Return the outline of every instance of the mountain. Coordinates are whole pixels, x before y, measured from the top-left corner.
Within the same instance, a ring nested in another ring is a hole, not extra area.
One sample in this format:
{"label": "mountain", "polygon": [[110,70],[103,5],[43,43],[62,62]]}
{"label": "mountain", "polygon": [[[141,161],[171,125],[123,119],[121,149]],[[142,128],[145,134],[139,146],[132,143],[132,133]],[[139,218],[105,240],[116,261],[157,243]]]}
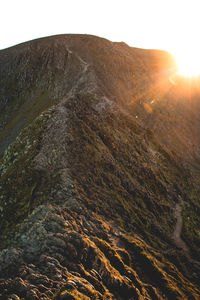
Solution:
{"label": "mountain", "polygon": [[86,35],[60,35],[35,40],[0,51],[0,233],[0,299],[200,299],[199,277],[200,271],[200,232],[199,227],[200,204],[199,200],[200,180],[200,128],[199,124],[200,98],[199,80],[188,80],[176,75],[176,65],[172,56],[163,51],[132,48],[124,43],[114,43],[98,37]]}

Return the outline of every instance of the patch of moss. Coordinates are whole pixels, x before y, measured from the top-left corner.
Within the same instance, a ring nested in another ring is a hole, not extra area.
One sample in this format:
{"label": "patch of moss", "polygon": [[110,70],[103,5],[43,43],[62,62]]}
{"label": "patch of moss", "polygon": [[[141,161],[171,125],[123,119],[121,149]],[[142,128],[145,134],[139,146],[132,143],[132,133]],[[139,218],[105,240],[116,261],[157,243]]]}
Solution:
{"label": "patch of moss", "polygon": [[131,210],[131,205],[130,201],[126,201],[120,194],[114,191],[112,193],[113,200],[116,202],[116,201],[128,212],[132,211]]}

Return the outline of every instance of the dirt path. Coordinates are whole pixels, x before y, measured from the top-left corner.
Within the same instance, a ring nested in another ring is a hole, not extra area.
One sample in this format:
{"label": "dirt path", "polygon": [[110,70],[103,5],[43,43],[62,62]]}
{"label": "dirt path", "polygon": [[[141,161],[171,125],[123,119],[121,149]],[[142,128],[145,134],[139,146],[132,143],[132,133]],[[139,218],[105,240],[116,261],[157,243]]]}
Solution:
{"label": "dirt path", "polygon": [[174,232],[173,233],[173,238],[176,245],[183,250],[188,259],[191,259],[190,254],[190,252],[187,246],[183,240],[181,238],[181,234],[183,222],[181,213],[182,211],[182,207],[180,203],[177,203],[175,209],[175,216],[177,220],[177,221]]}

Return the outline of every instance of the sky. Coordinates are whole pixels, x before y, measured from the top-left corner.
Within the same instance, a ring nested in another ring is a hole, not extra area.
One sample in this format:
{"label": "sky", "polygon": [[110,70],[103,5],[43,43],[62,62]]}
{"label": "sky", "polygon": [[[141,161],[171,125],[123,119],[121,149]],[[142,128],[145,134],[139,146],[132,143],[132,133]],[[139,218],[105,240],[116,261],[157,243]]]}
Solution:
{"label": "sky", "polygon": [[84,33],[91,34],[106,38],[112,41],[123,41],[129,45],[135,47],[151,49],[163,49],[175,54],[180,53],[184,46],[185,52],[192,49],[200,50],[199,34],[200,24],[200,0],[119,0],[55,0],[2,0],[0,6],[0,49],[6,48],[22,42],[45,36],[67,33]]}

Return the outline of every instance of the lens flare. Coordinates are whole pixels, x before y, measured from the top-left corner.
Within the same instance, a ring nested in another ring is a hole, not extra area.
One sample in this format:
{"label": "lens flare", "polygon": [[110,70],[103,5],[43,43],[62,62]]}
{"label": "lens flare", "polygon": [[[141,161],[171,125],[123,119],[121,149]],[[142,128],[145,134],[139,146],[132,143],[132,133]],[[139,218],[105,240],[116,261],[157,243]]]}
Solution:
{"label": "lens flare", "polygon": [[178,74],[186,77],[195,77],[200,76],[200,51],[196,51],[192,49],[183,50],[185,49],[183,48],[179,53],[175,54],[176,61],[178,66]]}

